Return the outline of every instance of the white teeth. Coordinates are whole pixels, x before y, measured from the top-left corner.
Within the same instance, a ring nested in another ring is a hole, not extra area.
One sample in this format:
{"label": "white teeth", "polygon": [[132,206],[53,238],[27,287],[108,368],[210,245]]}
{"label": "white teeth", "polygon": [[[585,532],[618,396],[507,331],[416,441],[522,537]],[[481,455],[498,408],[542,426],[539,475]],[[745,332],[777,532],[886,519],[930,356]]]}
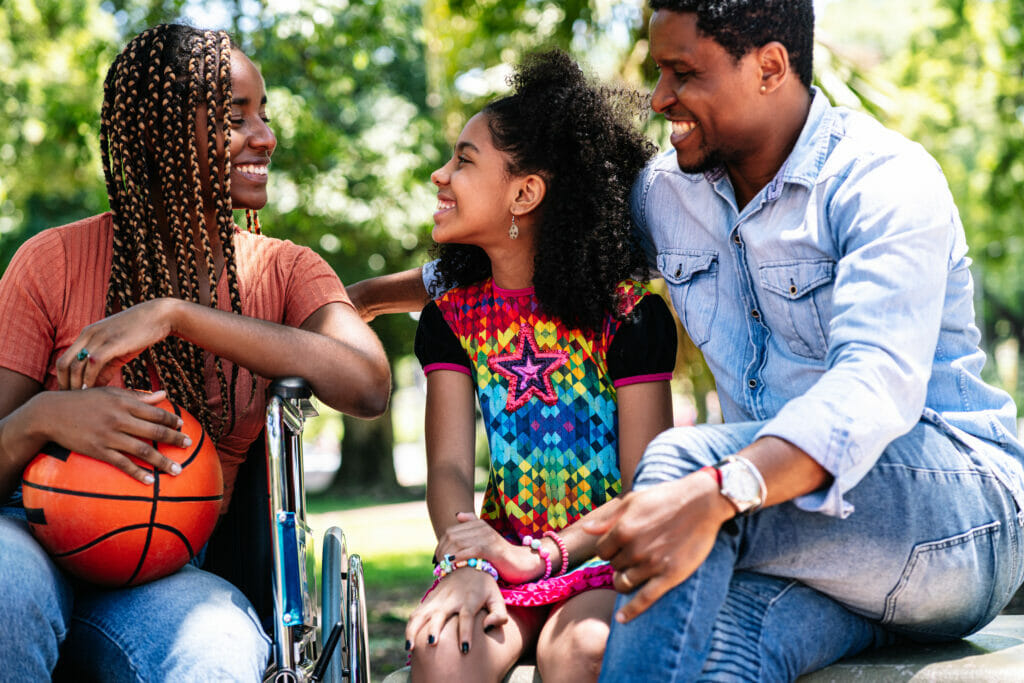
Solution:
{"label": "white teeth", "polygon": [[455,207],[455,202],[450,200],[439,199],[437,205],[437,210],[440,211],[451,209]]}
{"label": "white teeth", "polygon": [[696,121],[671,121],[672,134],[685,135],[693,131],[698,125]]}
{"label": "white teeth", "polygon": [[246,164],[244,165],[237,165],[235,168],[241,172],[252,175],[261,175],[266,176],[268,173],[266,165]]}

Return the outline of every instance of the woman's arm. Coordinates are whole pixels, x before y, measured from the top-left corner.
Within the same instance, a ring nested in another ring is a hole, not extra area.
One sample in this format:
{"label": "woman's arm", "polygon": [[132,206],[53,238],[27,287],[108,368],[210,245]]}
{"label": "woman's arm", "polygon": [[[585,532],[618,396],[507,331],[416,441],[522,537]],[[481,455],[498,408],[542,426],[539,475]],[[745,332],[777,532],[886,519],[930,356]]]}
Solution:
{"label": "woman's arm", "polygon": [[427,374],[427,396],[425,416],[425,433],[427,464],[427,505],[436,537],[441,540],[448,529],[457,523],[456,513],[474,509],[475,409],[472,379],[461,372],[446,370],[436,370]]}
{"label": "woman's arm", "polygon": [[40,383],[22,374],[0,367],[0,501],[6,499],[19,483],[23,470],[47,442],[54,441],[73,451],[93,454],[97,458],[115,465],[143,483],[151,483],[152,475],[131,462],[123,453],[129,453],[165,472],[174,474],[177,465],[154,449],[153,441],[184,447],[189,443],[187,436],[179,431],[182,425],[180,417],[152,405],[166,398],[164,392],[145,394],[114,388],[95,389],[83,392],[41,391]]}
{"label": "woman's arm", "polygon": [[[83,388],[106,384],[112,380],[124,364],[155,343],[169,336],[177,336],[265,377],[301,376],[309,382],[318,397],[333,408],[358,417],[375,417],[385,410],[390,390],[390,369],[381,343],[352,307],[341,303],[326,304],[309,316],[299,329],[264,321],[171,298],[164,298],[142,303],[88,326],[57,362],[58,383],[63,388]],[[77,354],[84,349],[88,351],[88,359],[80,360]]]}
{"label": "woman's arm", "polygon": [[422,268],[414,268],[402,272],[370,278],[346,286],[347,292],[362,319],[367,322],[382,314],[420,311],[430,299],[422,278]]}

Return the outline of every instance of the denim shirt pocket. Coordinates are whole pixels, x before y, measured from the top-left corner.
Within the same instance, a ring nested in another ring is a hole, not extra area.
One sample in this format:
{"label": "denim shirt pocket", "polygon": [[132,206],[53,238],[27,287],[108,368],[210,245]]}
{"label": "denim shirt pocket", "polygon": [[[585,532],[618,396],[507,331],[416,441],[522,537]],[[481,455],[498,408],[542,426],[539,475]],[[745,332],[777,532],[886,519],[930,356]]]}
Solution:
{"label": "denim shirt pocket", "polygon": [[825,358],[828,346],[828,330],[831,313],[831,284],[834,278],[835,263],[830,259],[815,258],[766,263],[759,267],[759,276],[761,287],[767,294],[761,302],[769,328],[784,339],[792,352],[800,356],[819,360]]}
{"label": "denim shirt pocket", "polygon": [[665,250],[658,253],[657,261],[658,269],[668,285],[673,304],[686,333],[699,348],[708,341],[718,305],[718,252],[711,250]]}

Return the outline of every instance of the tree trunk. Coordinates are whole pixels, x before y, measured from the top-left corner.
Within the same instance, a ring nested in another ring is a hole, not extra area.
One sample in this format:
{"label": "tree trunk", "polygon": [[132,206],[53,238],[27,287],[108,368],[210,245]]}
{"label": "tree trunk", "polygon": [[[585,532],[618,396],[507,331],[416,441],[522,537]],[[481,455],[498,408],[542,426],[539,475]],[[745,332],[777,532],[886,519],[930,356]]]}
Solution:
{"label": "tree trunk", "polygon": [[381,417],[367,421],[343,414],[344,432],[341,445],[342,462],[329,489],[330,493],[386,493],[400,490],[395,474],[393,460],[393,450],[394,440],[390,407]]}

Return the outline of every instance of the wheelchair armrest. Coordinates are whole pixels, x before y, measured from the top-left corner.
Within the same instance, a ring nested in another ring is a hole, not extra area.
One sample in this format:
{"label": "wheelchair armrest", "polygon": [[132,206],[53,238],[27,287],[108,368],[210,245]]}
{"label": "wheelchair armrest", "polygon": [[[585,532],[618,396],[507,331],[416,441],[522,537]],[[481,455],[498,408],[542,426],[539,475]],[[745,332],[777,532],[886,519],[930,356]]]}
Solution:
{"label": "wheelchair armrest", "polygon": [[307,399],[311,398],[313,394],[312,389],[307,381],[300,377],[284,377],[276,379],[272,382],[268,390],[268,395],[275,395],[283,399]]}

